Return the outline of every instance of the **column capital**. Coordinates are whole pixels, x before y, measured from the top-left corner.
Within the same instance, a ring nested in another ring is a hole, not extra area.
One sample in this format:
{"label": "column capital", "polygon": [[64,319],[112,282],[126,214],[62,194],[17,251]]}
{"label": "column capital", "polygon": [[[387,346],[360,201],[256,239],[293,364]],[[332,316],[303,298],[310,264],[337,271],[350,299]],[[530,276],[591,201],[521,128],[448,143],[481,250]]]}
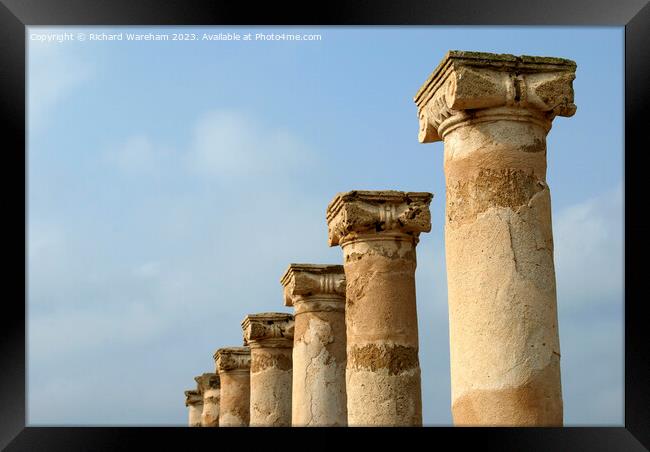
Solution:
{"label": "column capital", "polygon": [[250,369],[250,347],[226,347],[218,349],[213,356],[215,362],[216,373],[229,372],[243,372],[248,373]]}
{"label": "column capital", "polygon": [[259,313],[257,314],[250,314],[246,316],[241,325],[243,330],[244,340],[248,343],[251,348],[264,347],[293,347],[294,322],[293,315],[286,313]]}
{"label": "column capital", "polygon": [[203,397],[201,393],[198,389],[194,389],[196,390],[188,390],[184,391],[185,397],[186,395],[185,404],[187,406],[194,405],[198,404],[203,403]]}
{"label": "column capital", "polygon": [[291,263],[281,279],[281,283],[284,287],[284,306],[294,306],[296,314],[311,311],[344,311],[346,284],[344,269],[343,265],[315,264],[299,264]]}
{"label": "column capital", "polygon": [[[442,140],[448,126],[463,120],[474,118],[475,110],[504,107],[523,109],[533,114],[545,123],[546,128],[550,128],[550,123],[555,116],[572,116],[576,110],[572,82],[575,78],[576,65],[574,61],[561,58],[460,51],[449,51],[415,96],[414,100],[417,106],[420,126],[418,138],[421,143],[433,142]],[[482,120],[496,119],[490,116]],[[507,112],[501,112],[502,117]]]}
{"label": "column capital", "polygon": [[197,383],[197,386],[200,391],[203,392],[210,389],[218,389],[220,386],[220,379],[218,373],[203,373],[203,374],[194,378]]}
{"label": "column capital", "polygon": [[327,209],[328,237],[330,246],[339,245],[347,239],[360,233],[393,232],[408,234],[417,238],[421,232],[429,232],[431,228],[431,218],[429,206],[434,194],[423,192],[405,192],[387,190],[383,191],[353,191],[337,194]]}

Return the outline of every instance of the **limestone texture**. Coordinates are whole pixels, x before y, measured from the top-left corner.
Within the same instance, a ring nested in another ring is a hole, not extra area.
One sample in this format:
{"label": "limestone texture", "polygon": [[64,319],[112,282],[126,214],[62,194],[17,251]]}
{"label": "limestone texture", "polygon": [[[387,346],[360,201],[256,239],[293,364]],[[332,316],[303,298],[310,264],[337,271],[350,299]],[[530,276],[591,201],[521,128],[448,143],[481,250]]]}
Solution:
{"label": "limestone texture", "polygon": [[219,427],[243,427],[249,425],[250,413],[250,375],[251,355],[249,347],[228,347],[218,349],[214,355],[216,370],[220,378],[220,396],[219,419]]}
{"label": "limestone texture", "polygon": [[353,191],[338,194],[327,208],[327,217],[330,246],[341,245],[344,256],[344,270],[346,281],[346,379],[348,422],[349,426],[418,426],[422,425],[421,379],[418,352],[418,335],[415,286],[416,246],[421,232],[428,232],[431,227],[429,205],[433,195],[429,193],[388,191]]}
{"label": "limestone texture", "polygon": [[345,292],[345,277],[342,265],[291,264],[281,279],[284,290],[285,305],[294,307],[295,328],[293,350],[292,421],[292,426],[347,426],[347,408],[345,375],[346,361]]}
{"label": "limestone texture", "polygon": [[199,389],[203,396],[203,407],[201,417],[201,427],[219,427],[219,421],[220,389],[220,380],[218,374],[214,373],[205,373],[195,378]]}
{"label": "limestone texture", "polygon": [[291,426],[292,364],[292,355],[294,324],[293,315],[285,313],[261,313],[247,315],[242,324],[244,340],[251,348],[250,393],[250,426],[263,426],[274,427]]}
{"label": "limestone texture", "polygon": [[420,124],[420,142],[444,141],[444,166],[447,190],[445,232],[450,332],[452,414],[455,425],[497,426],[561,426],[563,415],[560,373],[560,356],[549,186],[546,182],[546,136],[556,115],[571,116],[574,112],[572,81],[575,77],[576,63],[566,59],[451,51],[415,96]]}

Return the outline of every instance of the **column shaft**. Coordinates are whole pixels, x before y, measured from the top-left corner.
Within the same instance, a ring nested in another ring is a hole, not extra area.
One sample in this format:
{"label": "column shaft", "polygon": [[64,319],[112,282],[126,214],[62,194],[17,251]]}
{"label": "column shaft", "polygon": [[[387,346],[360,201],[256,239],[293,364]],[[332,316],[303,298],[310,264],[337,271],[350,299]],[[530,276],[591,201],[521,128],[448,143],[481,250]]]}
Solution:
{"label": "column shaft", "polygon": [[189,427],[201,427],[201,417],[203,408],[203,404],[198,402],[188,406],[189,411],[188,422]]}
{"label": "column shaft", "polygon": [[251,348],[250,395],[250,426],[291,426],[292,359],[293,332],[294,328],[293,316],[285,313],[263,313],[248,315],[242,323],[244,340]]}
{"label": "column shaft", "polygon": [[562,425],[562,407],[559,342],[549,188],[546,184],[546,130],[534,123],[503,119],[498,121],[460,127],[445,135],[445,171],[447,187],[447,210],[445,230],[450,326],[452,385],[452,411],[455,425]]}
{"label": "column shaft", "polygon": [[250,426],[291,426],[292,361],[292,349],[288,347],[284,348],[260,348],[252,348],[251,355],[251,396],[250,403],[251,415]]}
{"label": "column shaft", "polygon": [[248,371],[231,371],[220,373],[221,381],[220,400],[221,398],[219,427],[244,427],[249,425],[250,385],[250,376]]}
{"label": "column shaft", "polygon": [[220,392],[219,427],[243,427],[249,425],[250,413],[250,349],[246,347],[229,347],[217,350],[214,356],[217,371],[219,375],[221,387]]}
{"label": "column shaft", "polygon": [[347,426],[347,408],[345,375],[346,359],[345,296],[345,280],[343,266],[336,265],[291,264],[281,281],[284,286],[285,305],[294,307],[295,324],[293,354],[292,422],[292,426]]}
{"label": "column shaft", "polygon": [[204,391],[204,401],[201,419],[201,423],[202,427],[219,427],[220,397],[220,388],[213,389],[211,388]]}
{"label": "column shaft", "polygon": [[346,307],[347,329],[347,367],[346,374],[349,423],[353,425],[421,425],[421,380],[418,353],[418,334],[414,277],[416,262],[414,237],[408,235],[392,234],[386,237],[368,236],[343,244],[345,274],[348,282],[348,299]]}
{"label": "column shaft", "polygon": [[410,193],[390,191],[365,192],[355,191],[337,195],[327,211],[330,246],[338,244],[343,248],[345,277],[347,281],[345,314],[347,343],[346,387],[347,395],[348,424],[352,426],[418,426],[422,424],[421,380],[418,353],[418,333],[415,290],[416,248],[419,234],[431,230],[429,204],[432,198],[431,193]]}

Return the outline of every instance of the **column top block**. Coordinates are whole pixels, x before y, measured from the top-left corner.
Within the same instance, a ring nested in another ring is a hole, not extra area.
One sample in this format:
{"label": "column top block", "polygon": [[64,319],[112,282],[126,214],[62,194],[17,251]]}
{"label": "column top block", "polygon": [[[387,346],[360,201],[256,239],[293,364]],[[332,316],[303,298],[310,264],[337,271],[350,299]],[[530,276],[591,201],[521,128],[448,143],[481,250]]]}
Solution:
{"label": "column top block", "polygon": [[418,105],[428,91],[435,90],[442,82],[444,77],[449,69],[456,69],[462,66],[486,68],[504,72],[512,72],[527,73],[564,71],[575,72],[577,65],[574,61],[562,58],[523,55],[517,56],[510,54],[497,54],[485,52],[450,50],[435,69],[415,95],[414,100]]}
{"label": "column top block", "polygon": [[423,192],[405,192],[388,190],[378,191],[351,191],[337,194],[327,208],[326,217],[328,224],[328,237],[330,246],[338,245],[348,236],[355,233],[391,231],[405,233],[417,236],[422,232],[429,232],[431,228],[431,219],[429,205],[433,197],[433,193]]}
{"label": "column top block", "polygon": [[217,350],[213,355],[217,372],[224,372],[240,370],[247,371],[250,369],[250,347],[225,347]]}
{"label": "column top block", "polygon": [[201,393],[200,391],[195,389],[196,390],[188,390],[184,391],[184,393],[186,397],[185,404],[186,406],[198,404],[203,402],[203,398]]}
{"label": "column top block", "polygon": [[315,296],[335,297],[340,299],[344,302],[346,285],[344,269],[343,265],[323,264],[301,264],[291,263],[281,279],[281,283],[284,287],[284,294],[285,306],[294,306],[294,301],[308,297]]}
{"label": "column top block", "polygon": [[213,357],[215,360],[221,355],[250,355],[250,348],[246,346],[235,346],[231,347],[224,347],[217,349],[213,355]]}
{"label": "column top block", "polygon": [[414,100],[417,106],[420,123],[419,142],[428,142],[439,141],[443,133],[437,129],[449,117],[460,111],[499,107],[520,107],[541,112],[551,120],[556,116],[572,116],[576,110],[574,99],[572,82],[575,78],[576,65],[574,61],[563,58],[504,54],[464,51],[449,51],[415,95]]}
{"label": "column top block", "polygon": [[244,339],[251,347],[271,347],[275,346],[282,347],[290,347],[293,343],[294,321],[294,316],[288,313],[272,312],[267,312],[247,315],[242,322],[242,326]]}
{"label": "column top block", "polygon": [[194,378],[197,383],[198,387],[201,392],[204,392],[209,389],[218,389],[220,386],[220,379],[218,373],[203,373],[203,374]]}

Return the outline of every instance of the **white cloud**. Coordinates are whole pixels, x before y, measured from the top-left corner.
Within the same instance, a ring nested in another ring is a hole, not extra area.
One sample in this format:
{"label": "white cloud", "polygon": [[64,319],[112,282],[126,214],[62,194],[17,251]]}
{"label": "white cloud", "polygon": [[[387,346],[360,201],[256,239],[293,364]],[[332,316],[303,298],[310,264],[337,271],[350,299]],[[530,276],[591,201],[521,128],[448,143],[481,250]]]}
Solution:
{"label": "white cloud", "polygon": [[34,130],[39,130],[47,120],[47,116],[53,111],[56,104],[69,94],[79,85],[90,78],[93,72],[93,68],[89,63],[73,53],[68,48],[64,53],[62,45],[54,42],[49,42],[28,41],[28,65],[27,69],[28,79],[27,94],[29,129]]}
{"label": "white cloud", "polygon": [[191,168],[209,176],[215,176],[223,180],[231,180],[244,176],[283,173],[295,170],[309,163],[312,156],[309,147],[290,131],[280,127],[269,127],[246,115],[233,111],[217,110],[204,114],[197,122],[193,131],[193,140],[190,148],[189,161]]}
{"label": "white cloud", "polygon": [[110,147],[104,156],[106,161],[125,174],[163,178],[164,173],[176,179],[184,170],[192,177],[199,175],[218,184],[223,188],[233,187],[236,182],[239,192],[251,188],[255,190],[266,183],[271,183],[277,188],[280,184],[286,188],[292,185],[287,179],[298,171],[310,171],[317,161],[314,151],[298,135],[283,127],[266,125],[251,116],[237,111],[223,110],[212,110],[198,117],[191,128],[191,138],[181,153],[155,142],[144,133],[132,135],[118,145]]}
{"label": "white cloud", "polygon": [[160,272],[161,267],[161,263],[157,261],[153,261],[151,262],[147,262],[143,264],[136,267],[133,272],[136,276],[144,278],[149,278],[158,276]]}
{"label": "white cloud", "polygon": [[152,168],[156,161],[156,153],[153,145],[147,136],[142,134],[130,137],[121,145],[112,150],[108,156],[121,170],[127,173],[139,172],[147,170]]}
{"label": "white cloud", "polygon": [[622,185],[598,196],[562,210],[554,220],[555,257],[558,293],[559,308],[579,308],[601,303],[612,303],[621,304],[623,299],[623,196]]}
{"label": "white cloud", "polygon": [[602,315],[577,315],[560,317],[560,324],[562,387],[564,403],[564,416],[566,425],[622,425],[624,420],[623,406],[624,394],[624,330],[622,309]]}

